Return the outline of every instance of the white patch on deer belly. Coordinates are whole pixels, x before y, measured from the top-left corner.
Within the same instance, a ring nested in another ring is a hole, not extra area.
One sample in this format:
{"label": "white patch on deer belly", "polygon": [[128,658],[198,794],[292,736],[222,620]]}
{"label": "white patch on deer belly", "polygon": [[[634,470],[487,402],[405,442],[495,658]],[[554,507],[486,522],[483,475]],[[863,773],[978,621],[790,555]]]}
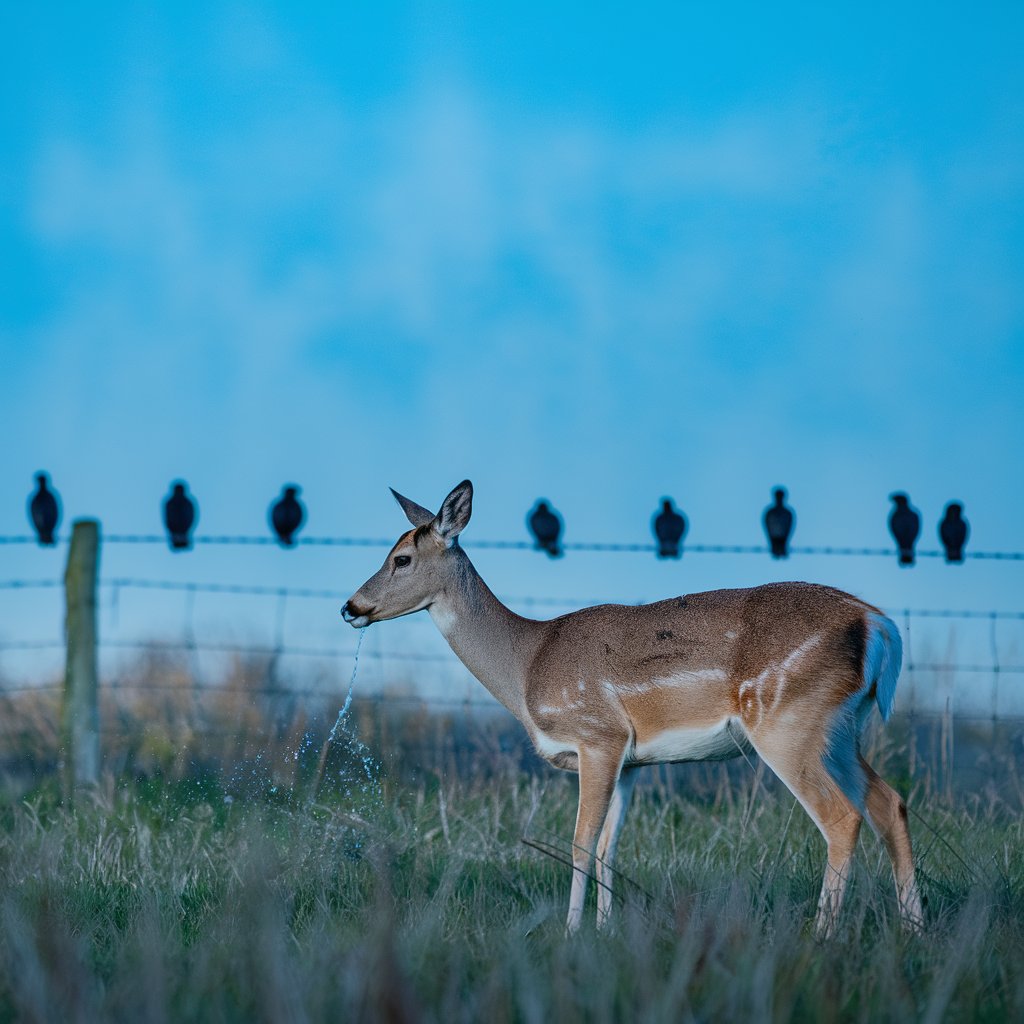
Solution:
{"label": "white patch on deer belly", "polygon": [[680,761],[718,760],[738,755],[743,747],[742,732],[738,728],[730,730],[731,719],[724,719],[711,727],[686,727],[666,729],[636,744],[628,761],[637,764],[649,764]]}

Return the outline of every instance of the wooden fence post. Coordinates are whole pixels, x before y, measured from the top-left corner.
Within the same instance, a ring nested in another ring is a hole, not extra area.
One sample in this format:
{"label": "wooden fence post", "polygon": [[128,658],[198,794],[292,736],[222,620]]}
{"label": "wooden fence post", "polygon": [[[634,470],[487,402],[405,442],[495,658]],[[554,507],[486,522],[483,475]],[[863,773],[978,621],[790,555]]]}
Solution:
{"label": "wooden fence post", "polygon": [[99,524],[97,520],[83,519],[74,522],[65,580],[67,610],[66,627],[66,672],[61,717],[61,755],[65,794],[70,797],[80,786],[97,784],[99,776],[99,736],[96,605],[99,552]]}

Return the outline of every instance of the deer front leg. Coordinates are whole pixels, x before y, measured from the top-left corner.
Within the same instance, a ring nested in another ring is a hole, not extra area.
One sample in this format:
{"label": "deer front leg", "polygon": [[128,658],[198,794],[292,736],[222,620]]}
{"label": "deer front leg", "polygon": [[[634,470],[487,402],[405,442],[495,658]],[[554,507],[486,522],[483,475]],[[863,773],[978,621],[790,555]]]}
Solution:
{"label": "deer front leg", "polygon": [[623,748],[611,750],[606,747],[598,747],[591,750],[581,748],[579,752],[579,801],[573,848],[573,872],[566,931],[570,935],[577,931],[582,920],[588,879],[593,871],[596,845],[608,814],[609,806],[620,775],[623,756]]}

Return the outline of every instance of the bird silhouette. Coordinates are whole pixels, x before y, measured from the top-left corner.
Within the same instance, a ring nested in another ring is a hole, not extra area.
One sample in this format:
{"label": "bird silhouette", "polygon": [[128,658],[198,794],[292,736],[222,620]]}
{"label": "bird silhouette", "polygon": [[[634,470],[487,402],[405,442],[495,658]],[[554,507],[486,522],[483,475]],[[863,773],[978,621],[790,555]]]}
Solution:
{"label": "bird silhouette", "polygon": [[270,511],[270,523],[283,546],[295,546],[294,534],[300,530],[305,518],[305,510],[302,504],[296,499],[300,489],[294,485],[287,485],[282,490],[282,494],[278,501],[274,503]]}
{"label": "bird silhouette", "polygon": [[763,518],[764,527],[769,540],[771,553],[774,558],[788,558],[788,542],[793,530],[795,518],[793,510],[785,505],[787,491],[780,486],[774,490],[774,503],[765,510]]}
{"label": "bird silhouette", "polygon": [[172,486],[172,494],[165,500],[163,508],[165,525],[169,535],[169,542],[172,550],[188,550],[191,546],[191,532],[197,519],[197,507],[195,501],[187,495],[185,482],[177,481]]}
{"label": "bird silhouette", "polygon": [[962,517],[963,505],[958,502],[951,502],[946,505],[944,517],[939,525],[939,536],[945,550],[946,563],[962,563],[964,559],[963,548],[969,535],[969,525],[967,520]]}
{"label": "bird silhouette", "polygon": [[35,477],[38,489],[31,495],[29,505],[29,517],[38,536],[38,544],[51,546],[56,543],[54,532],[60,520],[60,510],[59,495],[48,486],[49,478],[46,472],[38,472]]}
{"label": "bird silhouette", "polygon": [[537,550],[545,550],[550,557],[559,557],[562,553],[558,543],[562,528],[562,521],[558,513],[551,509],[546,500],[538,500],[527,520],[528,525],[535,538]]}
{"label": "bird silhouette", "polygon": [[680,558],[682,554],[681,542],[686,532],[687,524],[685,517],[674,507],[671,499],[663,498],[661,509],[652,520],[652,529],[658,542],[657,554],[659,558]]}
{"label": "bird silhouette", "polygon": [[899,565],[914,565],[914,546],[920,533],[920,515],[909,503],[909,497],[903,493],[895,493],[890,496],[895,506],[889,517],[888,525],[899,549]]}

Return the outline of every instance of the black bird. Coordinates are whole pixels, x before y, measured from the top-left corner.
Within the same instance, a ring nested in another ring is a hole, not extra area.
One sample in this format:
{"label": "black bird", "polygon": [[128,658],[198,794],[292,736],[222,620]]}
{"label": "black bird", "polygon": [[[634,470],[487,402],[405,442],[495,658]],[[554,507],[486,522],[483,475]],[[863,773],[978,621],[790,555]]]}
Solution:
{"label": "black bird", "polygon": [[165,500],[163,508],[165,525],[169,535],[169,542],[172,550],[188,550],[191,546],[191,532],[197,519],[197,509],[195,501],[187,495],[185,482],[178,481],[173,484],[171,495]]}
{"label": "black bird", "polygon": [[963,548],[969,535],[969,525],[967,520],[962,517],[963,505],[958,502],[951,502],[946,505],[944,517],[939,526],[939,536],[945,550],[946,563],[962,563],[964,559]]}
{"label": "black bird", "polygon": [[60,520],[60,511],[59,494],[48,487],[49,478],[46,472],[38,472],[35,477],[38,486],[36,492],[31,496],[29,504],[29,517],[38,536],[38,544],[51,546],[56,543],[54,532]]}
{"label": "black bird", "polygon": [[674,507],[671,499],[663,498],[660,512],[652,520],[652,529],[658,542],[658,549],[657,553],[659,558],[680,558],[682,554],[681,542],[687,530],[687,523],[685,517]]}
{"label": "black bird", "polygon": [[535,538],[537,549],[546,551],[551,558],[558,557],[563,553],[558,544],[559,538],[562,528],[562,521],[557,512],[553,511],[545,500],[538,500],[527,520],[528,525]]}
{"label": "black bird", "polygon": [[774,503],[765,510],[763,518],[764,527],[769,540],[772,557],[783,558],[788,557],[788,542],[793,530],[795,518],[792,509],[785,505],[786,491],[783,487],[774,489]]}
{"label": "black bird", "polygon": [[894,493],[889,497],[896,504],[889,518],[888,524],[899,550],[899,565],[914,565],[914,546],[920,533],[920,515],[909,503],[908,495],[902,493]]}
{"label": "black bird", "polygon": [[295,546],[294,534],[300,530],[305,518],[305,510],[301,502],[296,499],[300,489],[294,485],[290,485],[283,488],[282,495],[270,510],[270,523],[283,546]]}

